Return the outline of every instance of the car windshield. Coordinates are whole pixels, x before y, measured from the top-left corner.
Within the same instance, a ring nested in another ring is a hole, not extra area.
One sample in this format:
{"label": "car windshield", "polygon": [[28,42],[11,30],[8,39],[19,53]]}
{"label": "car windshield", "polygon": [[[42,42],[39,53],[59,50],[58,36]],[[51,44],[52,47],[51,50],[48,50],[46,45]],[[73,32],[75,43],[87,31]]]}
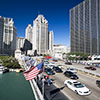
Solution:
{"label": "car windshield", "polygon": [[75,70],[73,69],[68,69],[71,70]]}
{"label": "car windshield", "polygon": [[61,69],[58,67],[56,67],[56,69]]}
{"label": "car windshield", "polygon": [[80,83],[78,83],[76,84],[73,85],[77,88],[81,88],[85,86],[84,85]]}
{"label": "car windshield", "polygon": [[47,71],[53,71],[51,69],[47,69]]}

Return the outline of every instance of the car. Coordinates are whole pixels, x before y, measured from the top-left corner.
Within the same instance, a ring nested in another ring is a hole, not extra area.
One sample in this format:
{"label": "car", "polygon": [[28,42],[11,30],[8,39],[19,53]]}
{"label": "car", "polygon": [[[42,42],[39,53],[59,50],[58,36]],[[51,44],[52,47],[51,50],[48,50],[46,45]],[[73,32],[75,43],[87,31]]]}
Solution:
{"label": "car", "polygon": [[65,62],[65,64],[69,65],[73,65],[72,64],[71,62]]}
{"label": "car", "polygon": [[57,67],[62,68],[62,65],[57,65]]}
{"label": "car", "polygon": [[54,71],[59,73],[63,72],[61,68],[54,66],[53,69]]}
{"label": "car", "polygon": [[85,69],[93,70],[97,70],[95,69],[97,68],[93,67],[89,66],[91,67],[85,67]]}
{"label": "car", "polygon": [[76,80],[66,80],[64,83],[65,85],[77,94],[80,95],[87,95],[91,94],[91,92],[85,85],[80,82],[79,82]]}
{"label": "car", "polygon": [[58,62],[58,60],[54,59],[53,60],[54,62]]}
{"label": "car", "polygon": [[52,65],[48,64],[47,67],[52,69],[54,66],[55,65]]}
{"label": "car", "polygon": [[80,78],[74,73],[69,71],[65,71],[64,74],[66,76],[69,78],[77,80],[78,79]]}
{"label": "car", "polygon": [[53,70],[50,68],[45,68],[45,72],[49,75],[54,75],[55,74]]}
{"label": "car", "polygon": [[46,66],[50,63],[48,61],[44,61],[44,65]]}
{"label": "car", "polygon": [[66,72],[67,71],[71,71],[69,72],[77,73],[77,71],[75,69],[71,68],[67,68]]}
{"label": "car", "polygon": [[100,80],[96,80],[96,83],[99,88],[100,88]]}

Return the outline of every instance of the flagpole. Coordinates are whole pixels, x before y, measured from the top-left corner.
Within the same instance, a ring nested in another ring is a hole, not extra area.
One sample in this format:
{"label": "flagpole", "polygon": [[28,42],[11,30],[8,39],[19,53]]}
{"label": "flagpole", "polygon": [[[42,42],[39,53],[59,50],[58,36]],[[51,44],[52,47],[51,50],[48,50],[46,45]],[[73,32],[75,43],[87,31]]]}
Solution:
{"label": "flagpole", "polygon": [[[44,83],[42,81],[42,89],[43,99],[44,97]],[[43,63],[43,79],[45,79],[44,76],[44,60]]]}

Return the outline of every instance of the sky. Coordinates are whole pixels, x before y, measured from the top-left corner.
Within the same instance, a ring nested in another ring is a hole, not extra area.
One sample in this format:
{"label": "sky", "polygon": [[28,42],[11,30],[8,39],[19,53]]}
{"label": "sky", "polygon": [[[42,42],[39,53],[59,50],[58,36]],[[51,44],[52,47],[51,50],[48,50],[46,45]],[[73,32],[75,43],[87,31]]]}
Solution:
{"label": "sky", "polygon": [[70,44],[70,31],[69,10],[84,0],[3,0],[1,1],[0,2],[0,16],[6,17],[13,18],[15,25],[15,26],[17,29],[17,36],[20,37],[25,37],[25,30],[28,24],[31,24],[33,27],[33,20],[35,20],[38,15],[39,14],[43,14],[46,19],[48,20],[49,30],[49,31],[52,30],[54,31],[54,44],[62,44],[67,46],[67,48]]}

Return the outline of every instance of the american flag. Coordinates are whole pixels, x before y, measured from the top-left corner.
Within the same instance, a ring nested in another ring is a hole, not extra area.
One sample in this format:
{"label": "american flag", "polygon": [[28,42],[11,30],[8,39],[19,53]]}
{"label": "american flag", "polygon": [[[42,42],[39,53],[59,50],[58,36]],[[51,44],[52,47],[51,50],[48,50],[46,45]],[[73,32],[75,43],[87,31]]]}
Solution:
{"label": "american flag", "polygon": [[43,62],[41,62],[41,63],[36,66],[37,67],[33,67],[28,71],[24,72],[24,77],[25,75],[26,80],[30,80],[34,79],[43,68]]}

